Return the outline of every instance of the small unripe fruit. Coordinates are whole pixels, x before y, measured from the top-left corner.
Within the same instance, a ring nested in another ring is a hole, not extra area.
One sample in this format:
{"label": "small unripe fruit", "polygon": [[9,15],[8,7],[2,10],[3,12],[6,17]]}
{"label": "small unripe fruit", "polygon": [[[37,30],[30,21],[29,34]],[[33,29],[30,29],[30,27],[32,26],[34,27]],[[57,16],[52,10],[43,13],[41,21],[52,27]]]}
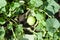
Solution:
{"label": "small unripe fruit", "polygon": [[27,19],[27,23],[30,25],[34,25],[34,24],[36,20],[33,16],[29,16]]}

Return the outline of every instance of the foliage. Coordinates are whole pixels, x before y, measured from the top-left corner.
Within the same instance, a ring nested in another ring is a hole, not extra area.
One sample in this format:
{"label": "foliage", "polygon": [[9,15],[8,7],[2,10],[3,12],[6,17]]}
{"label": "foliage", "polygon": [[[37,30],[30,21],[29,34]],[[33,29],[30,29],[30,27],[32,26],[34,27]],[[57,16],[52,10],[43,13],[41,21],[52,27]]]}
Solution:
{"label": "foliage", "polygon": [[[24,40],[28,40],[26,38],[24,39],[24,35],[25,35],[23,28],[24,30],[24,25],[19,22],[18,20],[18,16],[22,14],[24,14],[28,11],[30,10],[29,15],[28,14],[25,18],[27,19],[27,16],[32,16],[36,18],[36,21],[37,23],[38,21],[37,25],[35,23],[34,25],[32,23],[30,26],[32,25],[34,26],[35,24],[36,26],[35,25],[34,30],[29,30],[33,32],[32,36],[33,35],[35,35],[34,39],[35,37],[35,40],[60,40],[60,21],[59,23],[60,20],[55,17],[56,15],[54,14],[58,14],[57,13],[60,8],[60,6],[57,2],[59,1],[55,0],[0,0],[0,40]],[[35,32],[35,30],[37,31],[39,32]],[[26,22],[28,21],[26,20],[25,20]],[[31,19],[34,20],[35,20],[35,19]],[[57,15],[57,17],[58,17],[58,16]],[[35,21],[34,21],[34,22],[35,22]]]}

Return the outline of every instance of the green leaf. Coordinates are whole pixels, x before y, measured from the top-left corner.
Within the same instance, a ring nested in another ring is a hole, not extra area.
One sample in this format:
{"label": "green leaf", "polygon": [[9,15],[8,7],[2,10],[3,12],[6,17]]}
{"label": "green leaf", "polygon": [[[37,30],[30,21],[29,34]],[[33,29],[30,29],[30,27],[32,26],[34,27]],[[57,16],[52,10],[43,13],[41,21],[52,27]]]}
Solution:
{"label": "green leaf", "polygon": [[38,27],[35,27],[36,32],[37,31],[41,31],[42,27],[40,23],[36,26]]}
{"label": "green leaf", "polygon": [[31,12],[32,16],[36,16],[36,14],[34,10],[32,8]]}
{"label": "green leaf", "polygon": [[39,1],[35,0],[30,0],[30,4],[33,6],[38,7],[42,5],[43,4],[42,0],[37,0]]}
{"label": "green leaf", "polygon": [[54,34],[54,36],[53,40],[58,40],[58,35],[56,34]]}
{"label": "green leaf", "polygon": [[58,29],[60,25],[59,21],[55,18],[49,18],[46,20],[47,26],[48,27],[52,27],[56,29]]}
{"label": "green leaf", "polygon": [[54,14],[54,10],[52,6],[48,5],[46,9],[48,9],[46,11],[49,15],[53,15]]}
{"label": "green leaf", "polygon": [[57,29],[58,29],[60,25],[58,20],[55,18],[48,18],[46,21],[46,30],[47,30],[49,35],[52,36],[53,36],[53,33],[55,33]]}
{"label": "green leaf", "polygon": [[25,40],[34,40],[34,35],[25,34],[24,36]]}
{"label": "green leaf", "polygon": [[19,39],[20,40],[23,36],[23,29],[21,24],[17,25],[16,24],[15,33],[15,34],[18,40]]}
{"label": "green leaf", "polygon": [[19,24],[18,26],[17,24],[16,31],[17,32],[23,32],[23,29],[21,24]]}
{"label": "green leaf", "polygon": [[46,26],[46,22],[43,20],[42,19],[41,24],[44,26]]}
{"label": "green leaf", "polygon": [[[50,11],[51,15],[53,13],[54,15],[57,11],[58,13],[58,11],[60,8],[58,4],[53,0],[47,0],[48,4],[49,5],[45,8],[49,11]],[[52,12],[52,13],[51,14],[51,12]]]}
{"label": "green leaf", "polygon": [[11,21],[7,26],[8,29],[11,30],[13,29],[13,26]]}
{"label": "green leaf", "polygon": [[5,33],[4,27],[0,27],[0,40],[3,39],[4,39]]}
{"label": "green leaf", "polygon": [[11,5],[11,9],[10,10],[12,11],[19,7],[21,5],[17,2],[13,2]]}
{"label": "green leaf", "polygon": [[4,0],[0,0],[0,8],[4,7],[5,5],[6,7],[7,2]]}
{"label": "green leaf", "polygon": [[53,37],[54,32],[53,34],[52,32],[54,31],[52,31],[48,32],[49,35]]}
{"label": "green leaf", "polygon": [[60,39],[60,29],[59,27],[59,32],[57,32],[57,35]]}
{"label": "green leaf", "polygon": [[1,12],[6,12],[6,10],[4,6],[1,10]]}
{"label": "green leaf", "polygon": [[5,20],[2,18],[0,18],[0,23],[1,25],[5,24]]}
{"label": "green leaf", "polygon": [[[42,32],[36,33],[36,38],[35,38],[36,40],[43,40],[42,36],[43,37]],[[36,38],[37,38],[37,39]]]}
{"label": "green leaf", "polygon": [[43,26],[46,26],[46,22],[41,21],[40,20],[38,24],[35,28],[35,30],[41,32],[39,31],[44,31],[45,33],[45,27]]}
{"label": "green leaf", "polygon": [[43,13],[37,12],[36,17],[37,20],[44,20],[45,16]]}

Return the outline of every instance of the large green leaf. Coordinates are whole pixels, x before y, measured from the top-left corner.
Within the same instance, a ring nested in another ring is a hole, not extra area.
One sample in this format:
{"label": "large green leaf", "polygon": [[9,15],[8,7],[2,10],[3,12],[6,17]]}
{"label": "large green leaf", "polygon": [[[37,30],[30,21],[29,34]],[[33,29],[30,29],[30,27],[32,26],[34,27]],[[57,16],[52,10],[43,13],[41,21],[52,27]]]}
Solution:
{"label": "large green leaf", "polygon": [[48,14],[52,14],[53,13],[54,15],[57,11],[58,13],[58,11],[60,8],[60,6],[53,0],[47,0],[48,4],[48,6],[46,8],[50,13]]}
{"label": "large green leaf", "polygon": [[53,33],[57,32],[56,31],[59,27],[60,26],[59,21],[55,18],[48,18],[46,21],[46,30],[47,30],[49,35],[53,36]]}
{"label": "large green leaf", "polygon": [[7,2],[4,0],[0,0],[0,8],[4,7],[5,5],[6,7]]}
{"label": "large green leaf", "polygon": [[52,27],[56,29],[58,29],[60,25],[59,21],[55,18],[49,18],[46,20],[47,26],[48,27]]}

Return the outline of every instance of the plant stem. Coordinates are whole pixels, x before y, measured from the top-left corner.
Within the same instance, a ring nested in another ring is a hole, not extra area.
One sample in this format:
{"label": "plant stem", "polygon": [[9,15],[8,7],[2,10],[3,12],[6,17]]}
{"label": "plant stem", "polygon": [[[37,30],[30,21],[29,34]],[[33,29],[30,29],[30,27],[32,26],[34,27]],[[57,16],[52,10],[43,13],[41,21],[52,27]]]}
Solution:
{"label": "plant stem", "polygon": [[16,40],[17,39],[15,34],[13,30],[13,29],[12,27],[12,32],[15,39]]}

